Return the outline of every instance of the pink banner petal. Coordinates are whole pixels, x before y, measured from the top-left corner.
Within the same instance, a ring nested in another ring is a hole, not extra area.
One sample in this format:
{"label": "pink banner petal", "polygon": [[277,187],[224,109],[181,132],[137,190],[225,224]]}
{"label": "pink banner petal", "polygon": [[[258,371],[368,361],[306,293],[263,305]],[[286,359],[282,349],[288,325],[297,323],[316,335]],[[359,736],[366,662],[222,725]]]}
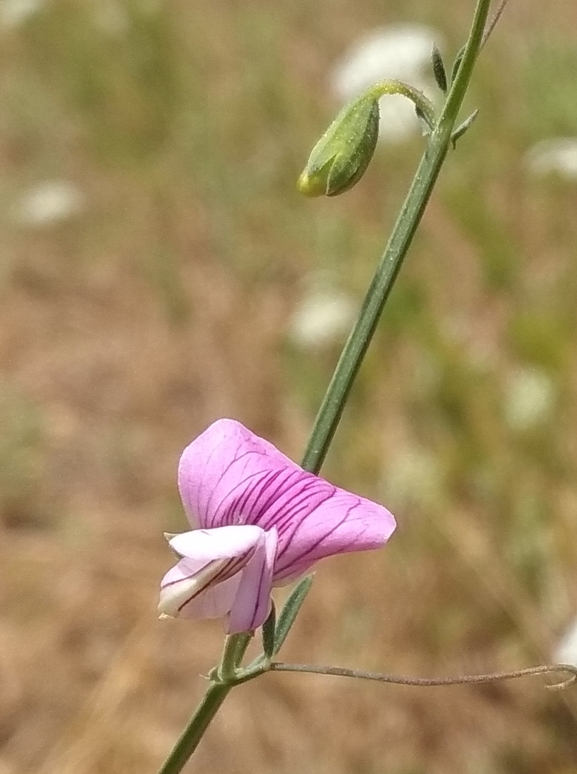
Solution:
{"label": "pink banner petal", "polygon": [[178,473],[178,484],[182,500],[192,526],[211,527],[223,526],[234,522],[226,519],[226,506],[222,504],[233,495],[232,489],[260,475],[262,471],[263,459],[268,458],[279,463],[291,461],[270,443],[254,434],[236,420],[222,419],[213,423],[185,449],[180,461]]}
{"label": "pink banner petal", "polygon": [[202,527],[216,527],[228,524],[252,524],[269,532],[274,526],[278,530],[279,542],[274,577],[275,583],[298,576],[318,560],[334,554],[377,548],[386,542],[395,528],[394,516],[383,506],[334,486],[322,478],[306,472],[266,441],[260,438],[236,421],[226,419],[215,422],[184,451],[179,468],[179,485],[183,501],[189,513],[194,513]]}

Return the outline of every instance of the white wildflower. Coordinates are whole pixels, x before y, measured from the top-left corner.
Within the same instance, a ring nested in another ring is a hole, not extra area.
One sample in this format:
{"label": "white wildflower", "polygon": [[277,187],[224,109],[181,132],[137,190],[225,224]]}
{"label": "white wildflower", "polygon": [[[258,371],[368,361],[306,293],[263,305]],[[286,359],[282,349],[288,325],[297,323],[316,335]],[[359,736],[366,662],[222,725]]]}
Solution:
{"label": "white wildflower", "polygon": [[543,422],[551,415],[556,399],[556,390],[554,382],[546,373],[535,369],[519,369],[510,379],[506,389],[504,400],[504,416],[510,427],[517,430],[525,430],[536,426]]}
{"label": "white wildflower", "polygon": [[[332,78],[332,88],[339,100],[346,101],[356,96],[373,84],[384,79],[400,79],[421,90],[433,100],[439,94],[433,83],[431,57],[433,46],[440,37],[432,30],[422,25],[395,25],[376,29],[356,43],[336,68]],[[396,95],[389,95],[380,99],[380,139],[389,142],[400,142],[421,131],[422,126],[415,113],[413,104],[406,98]]]}
{"label": "white wildflower", "polygon": [[355,318],[357,306],[353,299],[343,291],[334,287],[324,274],[320,273],[309,282],[309,288],[304,294],[294,311],[289,324],[289,336],[293,343],[305,349],[323,348],[343,338],[349,331]]}
{"label": "white wildflower", "polygon": [[0,0],[0,27],[15,28],[19,26],[41,9],[45,4],[45,0]]}
{"label": "white wildflower", "polygon": [[85,207],[85,194],[73,183],[68,181],[52,180],[40,183],[25,194],[20,201],[15,211],[15,219],[22,225],[34,227],[42,227],[63,221],[79,214]]}
{"label": "white wildflower", "polygon": [[568,180],[577,180],[577,137],[567,137],[563,138],[554,138],[541,141],[531,148],[526,156],[526,163],[530,172],[536,175],[556,174]]}
{"label": "white wildflower", "polygon": [[437,458],[424,448],[408,445],[399,449],[393,458],[387,458],[383,484],[383,488],[386,495],[397,507],[411,504],[425,506],[438,502],[442,496],[444,485],[444,478],[441,466]]}

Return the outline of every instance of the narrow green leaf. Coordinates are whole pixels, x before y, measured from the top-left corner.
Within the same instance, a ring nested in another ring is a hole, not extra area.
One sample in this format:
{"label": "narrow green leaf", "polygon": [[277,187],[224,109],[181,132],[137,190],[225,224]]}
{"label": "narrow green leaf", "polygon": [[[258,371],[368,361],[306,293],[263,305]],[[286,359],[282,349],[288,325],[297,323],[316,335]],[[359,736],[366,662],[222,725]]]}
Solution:
{"label": "narrow green leaf", "polygon": [[444,64],[441,53],[438,47],[434,44],[432,52],[432,59],[433,71],[436,82],[442,92],[446,94],[447,88],[447,78]]}
{"label": "narrow green leaf", "polygon": [[457,76],[459,68],[464,56],[465,51],[465,47],[462,47],[457,54],[452,68],[451,77],[451,84],[454,82]]}
{"label": "narrow green leaf", "polygon": [[271,655],[276,655],[279,651],[283,644],[309,591],[312,584],[313,576],[311,575],[302,579],[293,590],[288,598],[281,611],[277,623],[274,642],[274,648]]}
{"label": "narrow green leaf", "polygon": [[454,149],[455,149],[457,141],[461,138],[474,122],[476,119],[479,112],[477,108],[466,120],[461,123],[457,129],[452,133],[451,137],[451,141]]}
{"label": "narrow green leaf", "polygon": [[270,614],[262,626],[262,632],[263,650],[268,659],[272,657],[275,651],[276,611],[274,601],[272,601]]}

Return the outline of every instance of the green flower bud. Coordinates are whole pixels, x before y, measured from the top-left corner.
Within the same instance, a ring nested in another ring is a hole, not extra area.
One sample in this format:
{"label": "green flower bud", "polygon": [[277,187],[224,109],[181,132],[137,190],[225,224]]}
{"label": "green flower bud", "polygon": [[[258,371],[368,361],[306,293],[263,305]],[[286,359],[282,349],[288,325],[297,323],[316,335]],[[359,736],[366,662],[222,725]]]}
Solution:
{"label": "green flower bud", "polygon": [[303,194],[311,197],[324,195],[334,196],[344,192],[357,183],[364,173],[373,155],[378,138],[379,118],[378,98],[373,94],[365,94],[346,104],[313,149],[306,165],[297,182],[297,188]]}

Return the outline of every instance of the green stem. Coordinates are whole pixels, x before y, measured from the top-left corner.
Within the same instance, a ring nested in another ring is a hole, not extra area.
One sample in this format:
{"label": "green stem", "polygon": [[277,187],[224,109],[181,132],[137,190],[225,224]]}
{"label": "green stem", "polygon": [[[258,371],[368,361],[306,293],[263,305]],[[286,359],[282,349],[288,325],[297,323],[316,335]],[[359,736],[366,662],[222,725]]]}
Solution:
{"label": "green stem", "polygon": [[428,125],[432,128],[435,124],[436,120],[435,109],[431,101],[419,90],[403,82],[395,80],[386,80],[373,85],[365,94],[370,94],[377,99],[385,95],[401,95],[411,100],[419,109],[425,117]]}
{"label": "green stem", "polygon": [[212,679],[209,688],[158,774],[179,774],[196,749],[210,723],[231,689],[237,684],[235,673],[240,664],[252,637],[250,633],[227,636],[225,643],[219,667],[213,671],[217,675],[216,679]]}
{"label": "green stem", "polygon": [[227,683],[234,682],[236,676],[236,672],[240,664],[252,637],[252,633],[242,633],[235,635],[227,636],[223,650],[223,652],[217,672],[219,682]]}
{"label": "green stem", "polygon": [[196,749],[210,723],[234,684],[211,683],[206,693],[195,712],[158,774],[179,774]]}
{"label": "green stem", "polygon": [[478,0],[470,33],[458,72],[436,127],[432,133],[390,238],[364,300],[357,320],[346,343],[320,408],[301,464],[304,469],[316,473],[320,471],[341,417],[353,384],[375,331],[382,312],[426,207],[450,144],[452,131],[465,95],[480,46],[489,10],[490,0]]}

